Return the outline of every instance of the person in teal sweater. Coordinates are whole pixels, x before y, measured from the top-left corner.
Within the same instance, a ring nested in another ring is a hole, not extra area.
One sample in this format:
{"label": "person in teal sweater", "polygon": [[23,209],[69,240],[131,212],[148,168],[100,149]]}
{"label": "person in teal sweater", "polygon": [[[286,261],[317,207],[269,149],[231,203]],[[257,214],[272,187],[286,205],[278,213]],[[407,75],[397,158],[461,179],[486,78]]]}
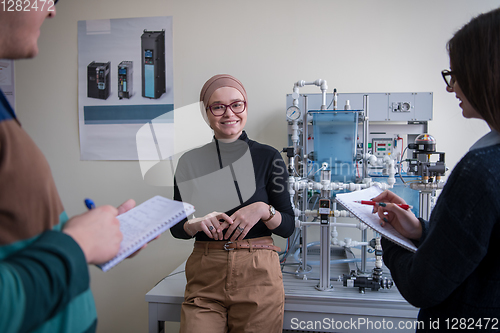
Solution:
{"label": "person in teal sweater", "polygon": [[438,199],[429,221],[418,219],[409,211],[394,205],[405,201],[388,190],[372,200],[380,202],[388,202],[387,206],[376,208],[382,223],[389,223],[405,236],[418,243],[418,251],[412,253],[386,240],[382,240],[384,262],[389,269],[398,289],[408,302],[420,308],[418,332],[470,330],[485,332],[500,331],[500,269],[497,245],[500,241],[500,138],[500,8],[474,18],[456,33],[448,43],[451,70],[442,71],[449,93],[455,93],[464,117],[482,119],[489,125],[491,131],[475,143],[455,167]]}
{"label": "person in teal sweater", "polygon": [[[95,332],[97,321],[95,306],[89,283],[88,264],[98,264],[106,262],[117,254],[122,237],[116,216],[132,208],[136,203],[130,199],[117,209],[111,206],[102,206],[70,219],[65,213],[47,162],[39,149],[22,128],[13,110],[0,89],[0,296],[0,333],[22,332],[69,333]],[[0,11],[0,59],[19,59],[35,57],[38,52],[37,41],[41,26],[45,19],[55,16],[56,10],[51,1],[47,1],[42,9],[43,2],[39,2],[37,10],[31,7],[29,11]]]}

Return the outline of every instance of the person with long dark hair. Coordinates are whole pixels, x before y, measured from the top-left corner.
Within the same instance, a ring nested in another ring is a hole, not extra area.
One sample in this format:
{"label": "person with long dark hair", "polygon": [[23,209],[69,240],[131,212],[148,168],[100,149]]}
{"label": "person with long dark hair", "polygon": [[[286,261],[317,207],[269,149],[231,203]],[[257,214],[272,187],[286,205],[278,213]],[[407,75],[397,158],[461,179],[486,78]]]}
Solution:
{"label": "person with long dark hair", "polygon": [[500,141],[500,8],[474,18],[459,30],[447,44],[450,60],[450,69],[442,72],[447,91],[455,94],[460,101],[459,105],[465,118],[475,118],[485,120],[491,131],[475,143],[455,167],[439,197],[428,221],[418,219],[409,211],[398,207],[404,200],[387,190],[372,200],[389,203],[384,207],[377,207],[377,212],[383,223],[389,223],[405,236],[418,243],[418,249],[414,254],[383,238],[384,261],[403,297],[415,306],[420,308],[418,331],[455,330],[500,331],[500,277],[499,252],[495,245],[500,243]]}

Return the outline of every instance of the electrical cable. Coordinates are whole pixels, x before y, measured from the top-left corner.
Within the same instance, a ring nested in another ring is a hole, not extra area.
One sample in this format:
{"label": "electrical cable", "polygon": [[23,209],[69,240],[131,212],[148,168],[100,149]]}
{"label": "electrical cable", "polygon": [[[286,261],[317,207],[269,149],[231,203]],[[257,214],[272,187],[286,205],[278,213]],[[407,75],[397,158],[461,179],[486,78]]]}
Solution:
{"label": "electrical cable", "polygon": [[398,169],[399,176],[401,180],[404,185],[408,185],[407,184],[403,178],[402,175],[402,165],[403,161],[406,161],[404,160],[403,159],[404,155],[408,147],[407,145],[403,151],[402,155],[401,156],[401,160],[399,164],[399,171]]}

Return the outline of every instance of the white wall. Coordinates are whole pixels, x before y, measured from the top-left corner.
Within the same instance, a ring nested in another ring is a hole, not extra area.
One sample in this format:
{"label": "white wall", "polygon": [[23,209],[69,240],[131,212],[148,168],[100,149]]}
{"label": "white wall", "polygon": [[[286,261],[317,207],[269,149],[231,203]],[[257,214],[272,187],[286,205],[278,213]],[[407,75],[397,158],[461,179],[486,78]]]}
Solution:
{"label": "white wall", "polygon": [[[250,137],[280,149],[287,143],[284,117],[285,95],[291,92],[294,82],[303,79],[309,81],[321,78],[340,92],[434,92],[434,119],[429,126],[429,132],[437,138],[438,150],[446,152],[448,167],[453,167],[474,141],[487,132],[487,126],[481,121],[463,119],[455,96],[447,93],[439,71],[449,67],[445,44],[452,34],[473,16],[498,6],[498,0],[428,0],[412,1],[390,0],[254,0],[250,1],[228,0],[83,0],[63,0],[58,3],[56,17],[44,24],[39,42],[40,54],[35,60],[16,61],[16,109],[21,122],[48,158],[65,207],[70,216],[84,212],[83,197],[91,197],[99,204],[109,203],[116,205],[131,197],[141,202],[156,194],[171,195],[162,188],[144,184],[137,162],[79,161],[77,109],[77,20],[158,16],[173,16],[174,78],[174,101],[177,108],[196,102],[202,85],[211,76],[218,73],[230,73],[240,79],[246,87],[250,103],[247,131]],[[147,304],[143,297],[157,282],[184,261],[190,252],[193,242],[174,239],[167,233],[135,258],[119,265],[107,273],[91,267],[92,283],[99,315],[99,332],[147,332]],[[197,134],[186,129],[186,139]],[[178,324],[169,325],[170,331],[177,330]]]}

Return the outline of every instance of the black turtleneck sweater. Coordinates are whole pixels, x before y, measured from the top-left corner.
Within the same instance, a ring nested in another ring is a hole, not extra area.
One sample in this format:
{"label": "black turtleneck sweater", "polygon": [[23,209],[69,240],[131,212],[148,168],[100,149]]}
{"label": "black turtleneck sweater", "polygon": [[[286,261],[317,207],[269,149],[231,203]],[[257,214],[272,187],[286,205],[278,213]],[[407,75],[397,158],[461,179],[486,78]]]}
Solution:
{"label": "black turtleneck sweater", "polygon": [[[293,212],[288,191],[288,175],[286,166],[279,152],[271,146],[261,144],[249,139],[244,131],[237,141],[232,143],[223,143],[214,138],[212,142],[200,148],[192,150],[182,156],[176,170],[174,185],[174,199],[188,202],[194,205],[196,209],[196,216],[201,217],[213,211],[224,212],[230,216],[241,208],[260,201],[274,206],[281,214],[282,220],[280,225],[271,231],[262,221],[257,222],[248,233],[245,239],[269,236],[273,233],[285,238],[289,237],[293,233],[295,225]],[[172,235],[177,238],[188,239],[193,238],[185,232],[183,226],[187,218],[170,229]],[[199,232],[195,236],[197,241],[213,241],[203,232]]]}

